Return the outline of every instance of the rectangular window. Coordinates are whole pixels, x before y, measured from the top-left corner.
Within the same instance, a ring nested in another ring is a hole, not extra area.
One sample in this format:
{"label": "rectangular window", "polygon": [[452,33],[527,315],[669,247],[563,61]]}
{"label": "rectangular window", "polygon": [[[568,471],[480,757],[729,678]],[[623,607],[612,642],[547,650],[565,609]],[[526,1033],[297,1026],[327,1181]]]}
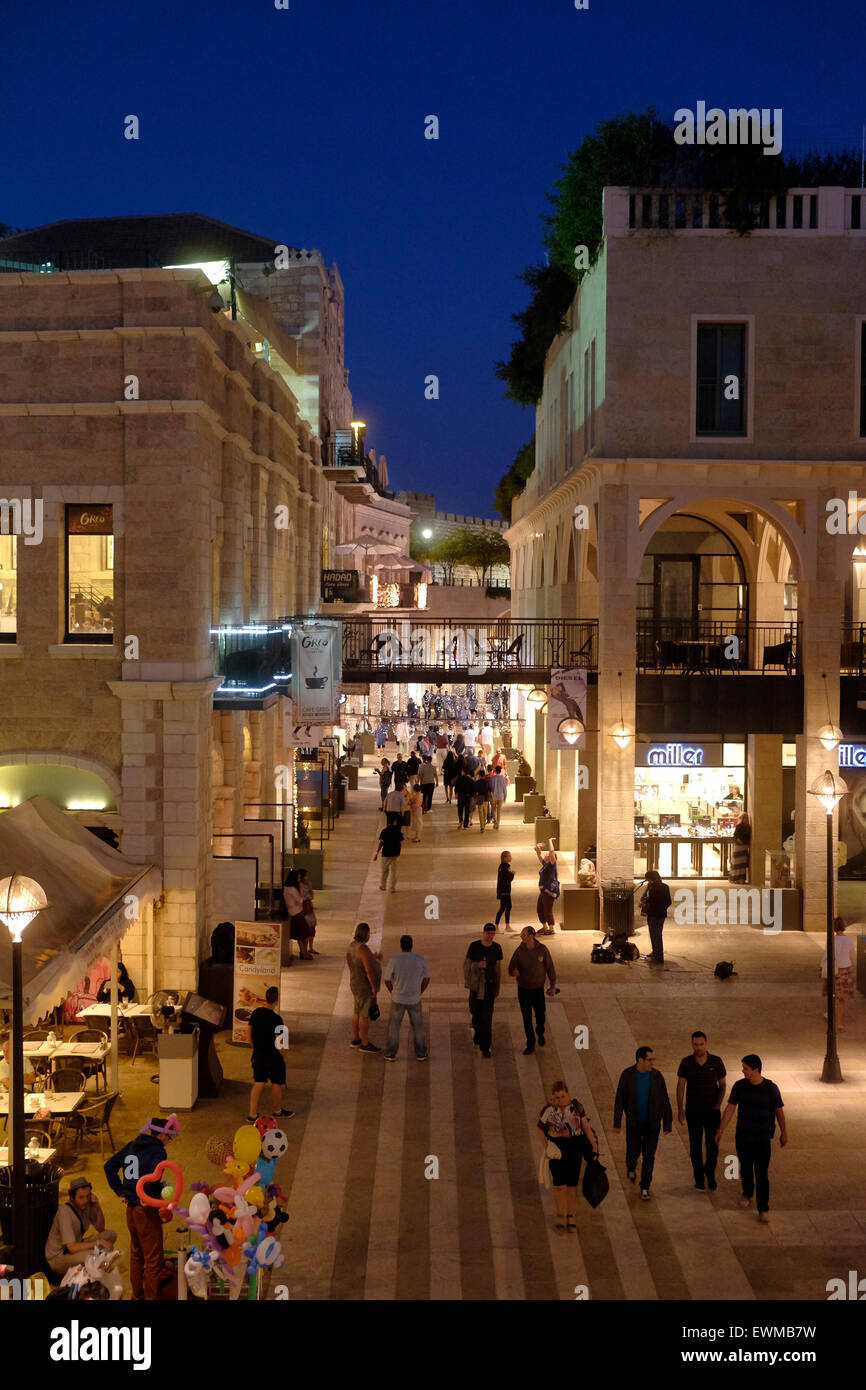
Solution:
{"label": "rectangular window", "polygon": [[112,506],[108,504],[71,504],[66,507],[66,568],[67,624],[65,640],[77,643],[112,643],[114,631],[114,543]]}
{"label": "rectangular window", "polygon": [[696,432],[698,436],[717,435],[733,436],[746,434],[746,325],[738,323],[698,323],[697,328],[697,359]]}
{"label": "rectangular window", "polygon": [[17,631],[17,536],[13,534],[0,534],[0,642],[15,643]]}

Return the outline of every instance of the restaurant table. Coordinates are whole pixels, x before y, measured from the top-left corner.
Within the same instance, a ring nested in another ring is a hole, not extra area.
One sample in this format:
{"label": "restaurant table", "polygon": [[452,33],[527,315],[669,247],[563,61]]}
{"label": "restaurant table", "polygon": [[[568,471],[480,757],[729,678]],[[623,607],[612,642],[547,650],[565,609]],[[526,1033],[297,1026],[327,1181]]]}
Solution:
{"label": "restaurant table", "polygon": [[[35,1155],[29,1149],[25,1149],[25,1159],[29,1162],[37,1162],[44,1163],[52,1161],[58,1152],[55,1148],[39,1148]],[[9,1163],[9,1153],[8,1146],[4,1147],[0,1147],[0,1167],[8,1167]]]}
{"label": "restaurant table", "polygon": [[[150,1005],[136,1003],[132,1004],[118,1004],[118,1018],[128,1018],[140,1016],[150,1016],[151,1010]],[[111,1003],[96,1003],[86,1007],[77,1014],[76,1018],[84,1019],[94,1017],[111,1018]]]}
{"label": "restaurant table", "polygon": [[[32,1093],[25,1096],[25,1120],[33,1121],[33,1117],[36,1111],[44,1106],[50,1110],[52,1120],[71,1116],[88,1098],[84,1091],[77,1092],[46,1092]],[[1,1091],[0,1096],[0,1115],[9,1116],[9,1091]]]}

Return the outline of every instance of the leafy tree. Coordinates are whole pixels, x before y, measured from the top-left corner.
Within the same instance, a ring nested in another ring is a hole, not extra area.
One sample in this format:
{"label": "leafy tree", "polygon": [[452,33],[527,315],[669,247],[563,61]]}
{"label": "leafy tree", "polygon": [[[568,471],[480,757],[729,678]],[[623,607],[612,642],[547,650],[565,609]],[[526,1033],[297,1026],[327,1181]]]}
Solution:
{"label": "leafy tree", "polygon": [[574,294],[574,283],[569,274],[558,266],[534,265],[525,269],[518,277],[532,292],[530,301],[525,310],[511,315],[522,335],[513,343],[508,361],[500,361],[495,366],[495,375],[506,384],[505,397],[522,405],[535,405],[541,394],[545,357],[551,343],[566,326],[566,315]]}
{"label": "leafy tree", "polygon": [[449,539],[453,544],[455,554],[459,557],[456,563],[463,563],[473,569],[480,585],[487,585],[493,565],[501,564],[508,565],[510,561],[510,548],[500,533],[492,530],[483,532],[464,529],[454,532]]}
{"label": "leafy tree", "polygon": [[510,524],[512,502],[524,489],[527,481],[535,467],[535,435],[534,432],[528,443],[521,448],[511,466],[499,481],[494,492],[494,499],[496,507],[503,519]]}

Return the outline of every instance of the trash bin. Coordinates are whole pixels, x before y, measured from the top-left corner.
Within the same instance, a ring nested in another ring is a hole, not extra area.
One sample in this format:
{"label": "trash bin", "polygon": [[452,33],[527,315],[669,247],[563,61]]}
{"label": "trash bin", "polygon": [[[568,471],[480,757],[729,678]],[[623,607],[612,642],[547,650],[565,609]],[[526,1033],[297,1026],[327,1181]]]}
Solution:
{"label": "trash bin", "polygon": [[603,884],[603,929],[609,937],[634,935],[634,885],[623,879],[613,879]]}
{"label": "trash bin", "polygon": [[[14,1269],[15,1278],[24,1278],[33,1272],[46,1269],[45,1244],[59,1204],[59,1170],[51,1163],[28,1161],[25,1167],[25,1179],[28,1216],[23,1270]],[[12,1166],[0,1169],[0,1227],[4,1242],[11,1245],[13,1237],[12,1200]]]}

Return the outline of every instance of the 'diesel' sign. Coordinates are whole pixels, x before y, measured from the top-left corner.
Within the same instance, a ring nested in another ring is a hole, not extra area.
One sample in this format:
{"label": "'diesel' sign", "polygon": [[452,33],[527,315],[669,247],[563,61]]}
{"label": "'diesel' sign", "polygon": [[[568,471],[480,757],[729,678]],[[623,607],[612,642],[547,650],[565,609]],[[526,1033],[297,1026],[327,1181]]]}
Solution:
{"label": "'diesel' sign", "polygon": [[337,653],[338,628],[333,625],[318,625],[294,629],[293,635],[292,690],[296,721],[303,725],[315,723],[333,723],[336,717],[337,684],[339,679],[339,667]]}

